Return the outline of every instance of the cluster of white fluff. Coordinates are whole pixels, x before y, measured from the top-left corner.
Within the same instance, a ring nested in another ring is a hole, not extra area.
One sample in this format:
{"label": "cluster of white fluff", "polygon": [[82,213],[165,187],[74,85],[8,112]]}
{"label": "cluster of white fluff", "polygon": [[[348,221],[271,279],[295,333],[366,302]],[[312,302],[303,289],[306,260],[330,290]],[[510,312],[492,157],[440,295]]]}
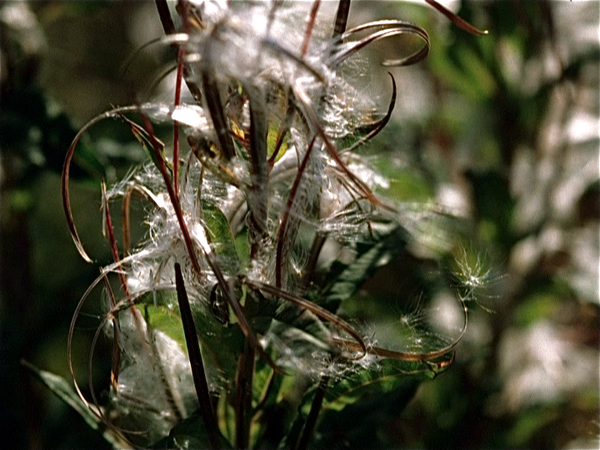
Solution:
{"label": "cluster of white fluff", "polygon": [[[180,418],[188,414],[194,391],[181,345],[161,331],[149,330],[139,310],[128,306],[137,303],[177,310],[177,296],[162,296],[160,306],[156,292],[175,291],[174,263],[182,265],[186,289],[196,315],[209,324],[206,333],[221,333],[214,303],[219,294],[230,302],[245,302],[252,295],[278,302],[275,311],[282,314],[291,307],[307,324],[307,331],[276,324],[261,332],[257,342],[278,367],[316,377],[323,375],[335,377],[377,364],[378,352],[370,353],[375,343],[367,336],[358,344],[336,349],[335,342],[348,342],[348,335],[340,330],[338,320],[302,306],[285,304],[303,298],[311,286],[311,275],[340,257],[352,260],[352,245],[371,236],[372,222],[397,223],[410,218],[407,230],[420,226],[421,218],[380,198],[373,193],[389,184],[366,160],[354,151],[386,124],[392,107],[365,96],[343,74],[346,66],[355,71],[357,65],[353,58],[358,50],[376,40],[411,34],[422,38],[425,51],[388,64],[404,65],[423,58],[429,45],[427,34],[419,27],[399,21],[381,21],[332,36],[333,15],[311,14],[312,2],[189,1],[181,18],[181,32],[164,38],[163,43],[183,49],[184,78],[189,90],[180,104],[150,103],[115,110],[106,117],[138,111],[149,123],[174,123],[186,134],[178,162],[165,156],[165,168],[153,161],[135,169],[107,192],[105,203],[124,198],[142,200],[145,205],[147,236],[102,273],[116,271],[125,280],[123,300],[113,302],[104,324],[112,334],[117,330],[119,350],[123,353],[119,383],[110,396],[122,416],[136,417],[140,427],[156,430],[156,422],[164,426],[157,432],[162,435]],[[209,364],[210,388],[217,391],[226,383],[226,370]],[[166,186],[165,172],[179,166],[175,201]],[[233,324],[245,318],[231,312],[225,314]],[[327,251],[313,245],[319,238],[328,242]],[[460,266],[467,284],[471,278],[467,266]],[[150,152],[155,139],[146,125]],[[278,137],[282,139],[278,155],[273,155]],[[367,354],[360,358],[360,345]],[[244,330],[247,338],[255,330]],[[291,300],[276,294],[287,293]]]}

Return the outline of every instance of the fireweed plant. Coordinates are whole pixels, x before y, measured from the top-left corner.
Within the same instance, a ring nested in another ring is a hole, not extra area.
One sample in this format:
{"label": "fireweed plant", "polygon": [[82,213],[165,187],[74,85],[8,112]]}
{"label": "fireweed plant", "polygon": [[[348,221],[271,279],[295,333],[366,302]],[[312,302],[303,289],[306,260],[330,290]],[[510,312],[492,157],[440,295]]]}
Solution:
{"label": "fireweed plant", "polygon": [[[116,446],[167,448],[307,448],[314,434],[320,411],[337,411],[356,401],[368,386],[380,383],[382,392],[393,392],[406,378],[430,379],[450,365],[467,325],[467,302],[474,298],[480,274],[471,252],[450,243],[451,238],[427,239],[429,233],[450,235],[452,214],[434,206],[405,204],[374,193],[387,188],[388,182],[358,150],[382,130],[389,120],[398,94],[395,79],[390,73],[392,95],[386,107],[364,94],[351,75],[362,49],[377,41],[393,40],[401,50],[407,34],[422,44],[401,58],[382,61],[384,66],[407,66],[425,59],[431,43],[424,28],[398,20],[380,20],[346,30],[350,0],[338,2],[335,17],[319,17],[320,2],[261,1],[257,2],[197,1],[171,3],[155,1],[166,36],[150,45],[170,46],[176,55],[174,100],[170,103],[150,102],[115,108],[91,120],[77,135],[66,156],[63,173],[63,202],[73,240],[83,258],[92,263],[77,233],[69,198],[70,165],[79,139],[89,127],[106,118],[117,118],[128,126],[150,158],[109,189],[102,183],[103,228],[114,258],[84,294],[74,314],[69,333],[68,354],[75,387],[86,407],[103,423]],[[436,273],[455,281],[446,285],[464,315],[452,338],[443,338],[427,328],[423,310],[394,319],[397,340],[380,343],[377,329],[344,312],[344,305],[378,268],[416,243],[426,248],[428,239],[447,268]],[[77,384],[72,362],[73,342],[84,303],[94,288],[103,287],[106,311],[94,335],[89,356],[90,375],[98,340],[107,333],[113,344],[110,391],[101,404],[90,377],[89,399]],[[144,203],[146,235],[138,244],[131,244],[131,212],[133,202]],[[121,201],[122,242],[118,244],[110,204]],[[158,125],[172,124],[172,148],[168,150],[153,129]],[[481,33],[433,1],[426,1],[468,32]]]}

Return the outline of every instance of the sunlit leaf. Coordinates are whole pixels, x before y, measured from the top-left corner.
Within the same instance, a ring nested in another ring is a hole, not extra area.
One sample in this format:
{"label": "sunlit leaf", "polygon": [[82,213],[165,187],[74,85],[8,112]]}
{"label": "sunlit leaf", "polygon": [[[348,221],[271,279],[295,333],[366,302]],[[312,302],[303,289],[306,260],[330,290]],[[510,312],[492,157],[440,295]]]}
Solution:
{"label": "sunlit leaf", "polygon": [[208,234],[209,240],[213,246],[213,249],[218,256],[224,266],[233,271],[239,268],[240,263],[236,247],[236,242],[233,235],[229,222],[224,214],[212,200],[207,199],[203,199],[202,204],[202,209],[204,221]]}
{"label": "sunlit leaf", "polygon": [[185,339],[182,326],[175,292],[171,290],[161,290],[146,294],[141,300],[141,304],[138,305],[138,309],[144,314],[147,323],[150,328],[161,331],[176,341],[184,352],[186,351]]}

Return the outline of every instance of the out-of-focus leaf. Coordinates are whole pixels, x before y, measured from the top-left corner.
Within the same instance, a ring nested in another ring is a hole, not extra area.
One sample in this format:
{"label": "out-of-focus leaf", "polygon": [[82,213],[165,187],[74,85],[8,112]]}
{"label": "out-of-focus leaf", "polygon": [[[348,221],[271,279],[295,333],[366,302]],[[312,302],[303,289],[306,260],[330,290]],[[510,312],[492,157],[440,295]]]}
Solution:
{"label": "out-of-focus leaf", "polygon": [[431,187],[423,177],[421,174],[412,170],[403,170],[390,175],[391,180],[390,183],[389,195],[395,198],[405,201],[423,202],[429,200],[434,193]]}
{"label": "out-of-focus leaf", "polygon": [[[429,60],[433,71],[446,83],[454,89],[458,91],[463,95],[475,101],[485,101],[494,93],[496,86],[493,76],[489,73],[484,62],[479,59],[477,54],[475,54],[473,49],[461,47],[455,51],[457,52],[452,59],[452,53],[446,54],[434,52]],[[483,72],[484,76],[479,73],[480,69]]]}
{"label": "out-of-focus leaf", "polygon": [[[57,111],[58,107],[50,102],[39,88],[27,86],[17,91],[10,91],[4,94],[0,111],[0,145],[3,151],[18,155],[25,163],[21,177],[26,182],[32,181],[35,170],[45,167],[57,172],[62,171],[65,153],[77,132],[75,128],[64,113]],[[74,159],[74,166],[72,174],[72,179],[100,178],[106,177],[105,164],[93,150],[86,144],[82,142]]]}
{"label": "out-of-focus leaf", "polygon": [[483,225],[489,228],[481,228],[481,237],[488,241],[496,241],[508,246],[515,242],[510,228],[511,218],[514,208],[514,201],[510,195],[508,181],[504,175],[494,171],[479,172],[467,169],[466,176],[473,185],[473,189],[476,211]]}
{"label": "out-of-focus leaf", "polygon": [[[211,447],[206,428],[200,412],[196,412],[191,416],[178,424],[173,428],[167,437],[155,443],[151,448],[159,450],[160,449],[207,449]],[[221,435],[221,448],[226,449],[231,449],[232,447],[225,437]]]}
{"label": "out-of-focus leaf", "polygon": [[506,437],[507,444],[514,448],[525,448],[530,446],[531,439],[545,427],[557,419],[559,412],[554,408],[546,408],[541,407],[537,408],[533,408],[521,414]]}
{"label": "out-of-focus leaf", "polygon": [[22,361],[22,364],[39,380],[47,387],[61,400],[76,411],[92,429],[97,431],[102,434],[103,438],[116,449],[130,448],[127,444],[116,436],[110,429],[106,429],[100,418],[93,413],[83,402],[70,383],[63,378],[55,374],[41,370],[26,361]]}
{"label": "out-of-focus leaf", "polygon": [[549,318],[557,314],[560,308],[561,300],[572,296],[569,287],[563,282],[557,282],[550,280],[539,280],[528,289],[529,292],[523,295],[523,301],[515,308],[512,319],[519,325],[525,327],[535,322]]}

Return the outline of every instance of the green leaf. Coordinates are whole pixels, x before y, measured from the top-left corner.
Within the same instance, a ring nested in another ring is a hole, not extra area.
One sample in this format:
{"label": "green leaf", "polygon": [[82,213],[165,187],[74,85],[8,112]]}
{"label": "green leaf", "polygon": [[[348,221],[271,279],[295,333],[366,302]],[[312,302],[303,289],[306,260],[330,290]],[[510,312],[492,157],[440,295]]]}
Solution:
{"label": "green leaf", "polygon": [[390,437],[386,439],[385,432],[385,426],[398,418],[401,413],[413,398],[416,393],[420,382],[411,378],[400,377],[400,381],[395,386],[394,390],[387,392],[373,392],[368,395],[366,393],[355,403],[348,405],[342,411],[328,410],[322,411],[319,424],[310,444],[310,448],[319,449],[367,448],[371,449],[384,448],[394,448],[399,444]]}
{"label": "green leaf", "polygon": [[532,438],[538,433],[543,432],[544,428],[551,426],[552,422],[556,422],[560,414],[556,408],[548,407],[533,407],[522,412],[507,433],[506,438],[507,444],[514,448],[526,448],[530,446]]}
{"label": "green leaf", "polygon": [[290,304],[283,299],[278,299],[266,298],[261,296],[256,314],[253,319],[253,323],[259,333],[265,334],[270,327],[279,327],[282,325],[272,325],[271,321],[275,321],[279,323],[308,333],[320,339],[326,339],[331,335],[322,322],[313,314],[308,312],[299,306]]}
{"label": "green leaf", "polygon": [[[296,325],[283,322],[273,319],[270,323],[268,335],[277,337],[276,345],[273,346],[274,358],[282,358],[294,366],[293,369],[298,369],[297,365],[303,361],[308,365],[315,357],[315,352],[319,351],[327,353],[334,351],[334,348],[329,345],[327,338],[330,334],[321,322],[317,325],[318,320],[316,319],[309,325],[310,331],[305,330]],[[286,365],[284,361],[279,361],[280,364]]]}
{"label": "green leaf", "polygon": [[335,261],[324,278],[332,281],[316,296],[319,304],[335,311],[343,301],[356,294],[364,282],[372,276],[378,268],[401,253],[405,248],[407,241],[407,234],[404,228],[400,226],[392,226],[381,232],[374,231],[374,236],[372,240],[355,243],[356,258],[350,263]]}
{"label": "green leaf", "polygon": [[237,324],[232,324],[224,325],[217,320],[209,309],[198,302],[193,302],[191,305],[195,326],[198,332],[198,336],[203,350],[203,358],[209,378],[213,378],[214,372],[218,372],[218,377],[226,381],[233,383],[237,368],[238,358],[243,349],[244,337],[243,333]]}
{"label": "green leaf", "polygon": [[178,306],[175,290],[158,290],[144,295],[137,307],[141,311],[145,318],[148,325],[151,329],[158,330],[164,333],[168,336],[176,341],[185,353],[187,349]]}
{"label": "green leaf", "polygon": [[[237,365],[237,357],[241,351],[244,336],[238,326],[234,324],[226,326],[217,321],[211,311],[201,301],[194,301],[191,305],[195,326],[198,332],[199,340],[204,350],[203,356],[208,372],[212,372],[211,380],[222,377],[227,380],[233,380]],[[161,331],[178,343],[183,351],[187,354],[187,347],[175,291],[165,289],[148,293],[143,296],[137,307],[144,315],[150,328]],[[220,374],[214,374],[215,370]]]}
{"label": "green leaf", "polygon": [[[431,380],[444,369],[418,362],[400,361],[388,359],[377,362],[368,368],[350,369],[335,382],[331,382],[326,391],[322,407],[320,422],[310,448],[377,448],[376,443],[380,442],[379,430],[385,423],[395,419],[414,396],[421,381]],[[299,405],[298,414],[292,424],[284,442],[284,447],[288,447],[297,440],[310,410],[316,389],[316,385],[306,391]]]}
{"label": "green leaf", "polygon": [[[188,418],[182,421],[174,427],[172,429],[167,437],[162,439],[150,447],[154,449],[206,449],[210,448],[210,443],[201,413],[197,412]],[[221,435],[221,448],[226,449],[231,449],[232,447],[225,437]]]}
{"label": "green leaf", "polygon": [[[385,360],[378,370],[362,370],[346,379],[331,384],[327,389],[317,428],[309,447],[314,448],[340,449],[345,448],[381,448],[381,428],[397,417],[413,398],[420,383],[420,375],[414,372],[410,374],[404,373],[414,368],[411,364],[399,363],[397,361]],[[299,412],[286,437],[283,448],[290,447],[299,437],[312,404],[316,388],[316,384],[304,394],[299,408]],[[423,374],[424,378],[431,377]]]}
{"label": "green leaf", "polygon": [[70,383],[63,378],[55,374],[41,370],[26,361],[22,361],[23,366],[27,368],[31,373],[47,387],[61,400],[76,411],[92,429],[98,431],[108,443],[117,449],[129,448],[127,444],[116,436],[112,430],[106,429],[100,418],[93,413],[85,404],[76,392]]}
{"label": "green leaf", "polygon": [[236,247],[236,243],[228,220],[224,213],[218,208],[215,202],[207,198],[203,198],[202,203],[202,209],[204,222],[213,251],[217,254],[222,266],[233,272],[239,270],[240,262]]}
{"label": "green leaf", "polygon": [[358,370],[332,386],[326,393],[324,404],[324,409],[340,410],[364,397],[368,397],[373,395],[390,393],[404,384],[408,378],[419,380],[431,380],[439,373],[428,366],[424,363],[392,360],[388,359],[379,362],[372,368]]}
{"label": "green leaf", "polygon": [[[317,316],[295,305],[290,304],[283,299],[266,298],[261,295],[258,304],[258,309],[252,320],[252,326],[259,333],[267,337],[276,336],[275,340],[268,339],[267,350],[272,352],[275,359],[283,358],[285,360],[289,359],[286,355],[286,349],[292,349],[294,364],[304,360],[309,364],[314,357],[314,351],[330,352],[334,350],[330,344],[331,340],[331,332]],[[286,362],[280,361],[284,366]]]}

